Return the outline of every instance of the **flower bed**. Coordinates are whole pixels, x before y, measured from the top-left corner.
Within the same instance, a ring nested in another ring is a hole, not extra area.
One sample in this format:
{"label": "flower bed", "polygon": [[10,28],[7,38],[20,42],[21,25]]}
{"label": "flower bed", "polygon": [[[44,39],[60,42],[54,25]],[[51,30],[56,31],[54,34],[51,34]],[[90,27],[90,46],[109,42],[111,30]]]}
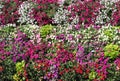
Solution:
{"label": "flower bed", "polygon": [[120,24],[120,20],[119,15],[120,11],[120,0],[2,0],[0,3],[0,81],[120,81]]}

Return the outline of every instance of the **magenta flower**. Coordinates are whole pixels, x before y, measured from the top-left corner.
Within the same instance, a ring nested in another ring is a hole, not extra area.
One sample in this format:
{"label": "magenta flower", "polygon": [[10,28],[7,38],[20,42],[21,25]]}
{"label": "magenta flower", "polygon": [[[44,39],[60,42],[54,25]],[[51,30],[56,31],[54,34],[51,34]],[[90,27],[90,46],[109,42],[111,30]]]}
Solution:
{"label": "magenta flower", "polygon": [[120,70],[120,58],[117,58],[114,62],[116,66],[116,69],[119,70]]}

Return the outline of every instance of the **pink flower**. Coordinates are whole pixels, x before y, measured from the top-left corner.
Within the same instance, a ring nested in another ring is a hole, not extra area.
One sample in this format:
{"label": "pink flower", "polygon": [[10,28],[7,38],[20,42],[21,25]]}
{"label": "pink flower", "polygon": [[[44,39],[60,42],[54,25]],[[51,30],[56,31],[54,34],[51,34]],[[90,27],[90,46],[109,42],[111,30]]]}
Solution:
{"label": "pink flower", "polygon": [[120,29],[118,29],[118,33],[120,33]]}
{"label": "pink flower", "polygon": [[65,0],[58,0],[58,4],[63,4]]}
{"label": "pink flower", "polygon": [[114,62],[116,65],[116,69],[119,70],[120,70],[120,58],[117,58]]}

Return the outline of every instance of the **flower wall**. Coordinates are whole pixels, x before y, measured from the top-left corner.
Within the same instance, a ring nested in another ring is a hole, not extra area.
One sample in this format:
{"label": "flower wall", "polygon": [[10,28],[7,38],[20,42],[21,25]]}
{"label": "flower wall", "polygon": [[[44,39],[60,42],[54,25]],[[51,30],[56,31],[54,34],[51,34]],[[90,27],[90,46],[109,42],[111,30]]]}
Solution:
{"label": "flower wall", "polygon": [[0,81],[120,81],[120,22],[120,0],[1,0],[0,3]]}

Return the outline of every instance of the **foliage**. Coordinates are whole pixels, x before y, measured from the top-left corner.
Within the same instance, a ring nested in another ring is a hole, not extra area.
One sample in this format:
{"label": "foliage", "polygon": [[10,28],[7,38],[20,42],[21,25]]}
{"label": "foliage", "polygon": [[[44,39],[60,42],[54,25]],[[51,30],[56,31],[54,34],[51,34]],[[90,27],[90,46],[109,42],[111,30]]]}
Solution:
{"label": "foliage", "polygon": [[93,71],[93,73],[92,71],[89,75],[89,79],[92,80],[96,78],[97,73]]}
{"label": "foliage", "polygon": [[50,34],[53,28],[53,26],[51,25],[44,25],[46,26],[42,26],[40,29],[40,34],[42,38],[43,36],[43,38]]}
{"label": "foliage", "polygon": [[120,52],[120,49],[118,45],[110,44],[109,44],[105,46],[104,49],[105,53],[104,51],[105,55],[105,56],[110,57],[112,59],[117,58],[115,57],[119,56]]}
{"label": "foliage", "polygon": [[16,65],[16,71],[18,72],[22,72],[25,65],[25,62],[23,61],[21,62],[17,62]]}
{"label": "foliage", "polygon": [[11,35],[12,37],[12,33],[15,33],[15,27],[13,26],[7,26],[3,28],[0,30],[1,35],[2,33],[4,37],[5,35],[5,38],[10,36]]}
{"label": "foliage", "polygon": [[[16,71],[15,68],[15,64],[12,60],[8,58],[9,59],[7,59],[3,61],[1,62],[3,63],[0,63],[2,65],[3,69],[2,73],[1,71],[0,74],[0,78],[2,81],[7,80],[13,80],[13,77],[12,77]],[[7,75],[7,76],[6,77],[6,75]]]}

